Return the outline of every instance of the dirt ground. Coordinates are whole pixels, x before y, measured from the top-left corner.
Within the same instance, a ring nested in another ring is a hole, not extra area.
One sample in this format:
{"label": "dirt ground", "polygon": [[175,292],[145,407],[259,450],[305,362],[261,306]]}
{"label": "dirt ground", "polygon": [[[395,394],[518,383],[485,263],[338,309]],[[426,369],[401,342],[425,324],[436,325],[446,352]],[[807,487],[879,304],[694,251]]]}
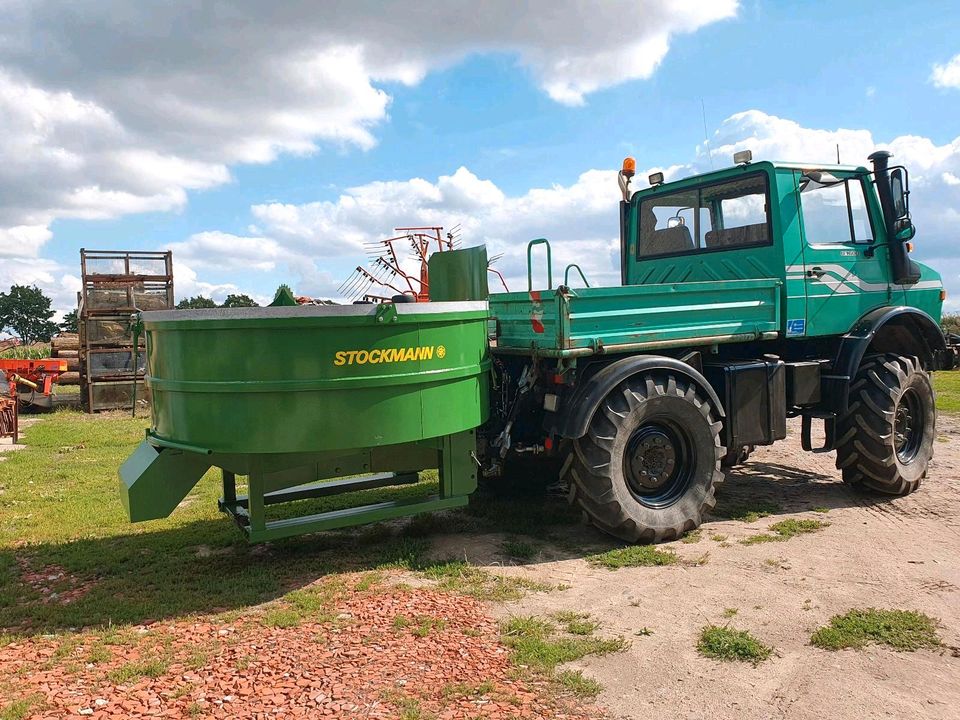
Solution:
{"label": "dirt ground", "polygon": [[[781,509],[752,523],[711,519],[704,523],[700,542],[668,545],[684,558],[705,563],[610,570],[589,565],[580,554],[545,547],[530,563],[501,570],[568,587],[558,592],[536,594],[494,609],[499,615],[547,613],[571,609],[589,612],[603,623],[601,633],[622,635],[632,642],[627,652],[585,659],[573,665],[604,684],[600,701],[616,718],[960,718],[960,499],[960,417],[941,416],[934,464],[922,488],[909,497],[889,499],[868,498],[842,484],[832,453],[819,455],[801,452],[798,423],[791,423],[789,439],[772,447],[758,449],[747,464],[729,474],[718,504],[777,504]],[[829,652],[809,645],[810,634],[834,615],[865,607],[921,611],[941,620],[942,651],[895,652],[884,647]],[[776,652],[758,667],[745,663],[722,663],[699,656],[696,649],[700,629],[710,623],[748,630]],[[831,523],[824,531],[777,542],[745,546],[738,541],[786,517],[816,518]],[[462,555],[479,564],[496,565],[497,541],[491,537],[444,537],[442,553]],[[652,634],[636,634],[646,627]]]}

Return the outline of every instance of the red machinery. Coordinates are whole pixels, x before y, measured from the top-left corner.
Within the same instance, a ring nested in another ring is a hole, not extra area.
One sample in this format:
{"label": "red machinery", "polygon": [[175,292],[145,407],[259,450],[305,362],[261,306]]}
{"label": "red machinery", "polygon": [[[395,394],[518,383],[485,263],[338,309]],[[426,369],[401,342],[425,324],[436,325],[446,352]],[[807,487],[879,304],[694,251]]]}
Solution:
{"label": "red machinery", "polygon": [[60,374],[67,371],[67,363],[66,359],[47,358],[43,359],[0,359],[0,371],[4,376],[9,388],[9,396],[30,404],[46,407],[52,406],[51,391]]}
{"label": "red machinery", "polygon": [[[359,302],[382,302],[405,295],[408,301],[429,302],[428,260],[432,252],[442,252],[456,249],[460,245],[458,225],[446,234],[440,226],[395,228],[396,236],[366,244],[369,260],[368,269],[358,265],[353,273],[337,290],[346,298]],[[408,244],[411,254],[405,259],[398,251],[398,245]],[[507,286],[501,273],[489,266],[488,271],[496,275],[507,291]]]}
{"label": "red machinery", "polygon": [[0,359],[0,371],[8,385],[8,397],[0,396],[0,436],[12,436],[14,444],[18,441],[18,401],[43,407],[52,407],[52,387],[61,373],[67,372],[67,360],[50,358],[42,359],[5,359]]}

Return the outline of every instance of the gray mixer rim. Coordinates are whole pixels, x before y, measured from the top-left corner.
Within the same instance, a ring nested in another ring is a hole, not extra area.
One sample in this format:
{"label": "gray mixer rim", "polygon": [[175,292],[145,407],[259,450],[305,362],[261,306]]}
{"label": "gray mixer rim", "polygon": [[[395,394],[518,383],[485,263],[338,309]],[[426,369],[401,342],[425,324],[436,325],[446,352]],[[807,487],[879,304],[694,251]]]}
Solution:
{"label": "gray mixer rim", "polygon": [[[366,316],[375,316],[380,305],[375,304],[363,305],[314,305],[249,308],[221,308],[149,311],[142,312],[142,319],[146,322],[154,322],[188,320],[228,320],[325,317]],[[460,301],[455,302],[401,303],[394,305],[398,315],[404,316],[475,311],[488,311],[487,301]]]}

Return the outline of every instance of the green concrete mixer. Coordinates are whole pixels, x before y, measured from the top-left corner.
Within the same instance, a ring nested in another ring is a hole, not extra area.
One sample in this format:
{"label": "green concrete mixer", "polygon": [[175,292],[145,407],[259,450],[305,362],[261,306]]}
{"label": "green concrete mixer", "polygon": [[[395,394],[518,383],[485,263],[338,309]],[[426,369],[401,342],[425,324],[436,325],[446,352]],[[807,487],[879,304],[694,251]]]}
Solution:
{"label": "green concrete mixer", "polygon": [[[467,301],[249,308],[144,312],[139,316],[140,332],[145,333],[152,420],[143,442],[120,469],[122,497],[132,522],[167,517],[211,467],[222,469],[221,510],[232,515],[251,541],[261,541],[465,505],[477,482],[476,428],[486,422],[490,364],[487,340],[488,308],[486,301]],[[306,499],[418,482],[418,470],[439,469],[439,494],[410,501],[383,502],[305,516],[271,519],[270,506]],[[247,476],[247,493],[237,495],[236,475]],[[486,265],[485,253],[466,253]]]}

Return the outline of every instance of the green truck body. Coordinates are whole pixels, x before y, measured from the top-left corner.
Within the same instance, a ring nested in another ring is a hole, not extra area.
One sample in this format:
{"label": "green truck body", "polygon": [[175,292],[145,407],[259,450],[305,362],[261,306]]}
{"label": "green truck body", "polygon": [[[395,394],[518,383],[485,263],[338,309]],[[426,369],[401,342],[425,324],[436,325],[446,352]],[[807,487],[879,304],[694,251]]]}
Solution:
{"label": "green truck body", "polygon": [[[852,240],[849,234],[808,239],[804,226],[804,194],[800,190],[804,170],[797,164],[758,162],[691,178],[637,192],[631,198],[623,260],[625,284],[621,287],[580,287],[534,288],[531,281],[527,291],[490,295],[491,313],[498,320],[497,353],[535,352],[544,357],[573,357],[600,352],[652,351],[681,344],[740,342],[781,338],[801,341],[810,337],[842,336],[870,311],[883,306],[911,306],[939,320],[943,285],[938,272],[920,264],[921,278],[913,286],[892,283],[887,249],[883,243],[884,218],[866,167],[832,166],[825,168],[838,180],[849,180],[860,188],[871,236]],[[686,252],[646,258],[638,257],[639,205],[645,201],[704,186],[720,187],[743,178],[762,178],[768,188],[767,241],[739,247],[693,248]]]}

